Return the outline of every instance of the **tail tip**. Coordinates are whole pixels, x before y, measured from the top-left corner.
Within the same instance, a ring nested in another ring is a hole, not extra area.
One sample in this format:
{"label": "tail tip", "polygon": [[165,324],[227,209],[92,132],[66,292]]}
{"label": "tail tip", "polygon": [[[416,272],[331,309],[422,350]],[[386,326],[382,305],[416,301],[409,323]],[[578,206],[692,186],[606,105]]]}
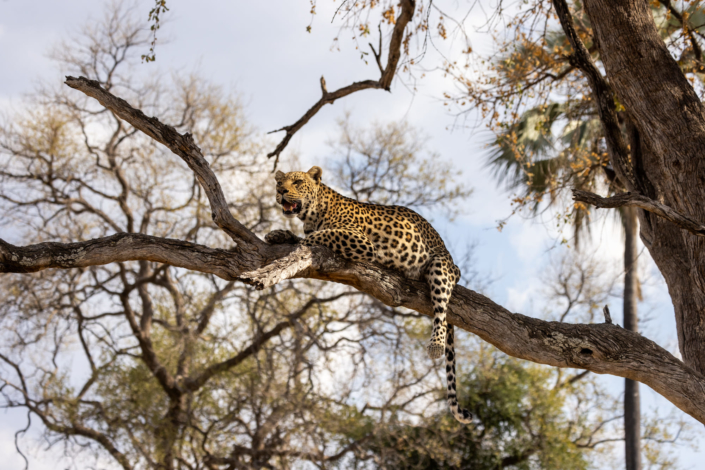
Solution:
{"label": "tail tip", "polygon": [[472,422],[473,418],[473,414],[466,409],[459,409],[457,413],[454,413],[454,418],[455,416],[456,420],[462,424],[468,424]]}

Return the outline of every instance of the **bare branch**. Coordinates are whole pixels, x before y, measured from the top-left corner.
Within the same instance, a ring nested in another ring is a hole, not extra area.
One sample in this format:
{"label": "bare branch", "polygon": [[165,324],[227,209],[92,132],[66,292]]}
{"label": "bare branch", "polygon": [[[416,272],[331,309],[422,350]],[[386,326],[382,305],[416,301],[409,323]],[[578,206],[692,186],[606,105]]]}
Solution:
{"label": "bare branch", "polygon": [[272,132],[286,131],[286,135],[273,151],[268,154],[269,158],[276,157],[275,168],[281,153],[286,147],[294,134],[304,126],[323,106],[355,92],[367,89],[381,89],[389,91],[401,56],[401,46],[403,42],[404,30],[414,14],[415,0],[401,0],[401,11],[396,21],[391,37],[387,59],[387,66],[383,69],[380,60],[381,49],[377,52],[372,48],[376,61],[381,72],[379,80],[367,80],[356,82],[332,92],[326,92],[325,81],[321,79],[323,93],[321,98],[295,123]]}
{"label": "bare branch", "polygon": [[576,201],[584,202],[595,206],[599,208],[614,208],[628,206],[632,206],[637,207],[655,214],[669,221],[683,229],[697,236],[705,236],[705,226],[684,215],[679,213],[670,207],[649,198],[645,196],[630,192],[622,193],[612,197],[604,198],[596,194],[590,192],[579,190],[573,190],[573,199]]}
{"label": "bare branch", "polygon": [[156,117],[149,118],[140,110],[134,108],[124,100],[113,95],[101,87],[99,82],[82,77],[78,78],[67,76],[65,82],[68,86],[96,99],[105,107],[137,129],[169,148],[172,152],[182,158],[194,173],[210,201],[213,221],[236,242],[257,247],[264,245],[262,241],[232,216],[228,208],[221,186],[195,142],[190,134],[181,135],[173,127],[163,124]]}

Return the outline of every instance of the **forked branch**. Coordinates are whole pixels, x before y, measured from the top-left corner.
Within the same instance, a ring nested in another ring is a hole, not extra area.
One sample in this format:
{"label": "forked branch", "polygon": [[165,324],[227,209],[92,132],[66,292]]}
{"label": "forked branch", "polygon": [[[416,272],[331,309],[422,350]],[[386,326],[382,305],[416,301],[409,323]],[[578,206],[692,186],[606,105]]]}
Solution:
{"label": "forked branch", "polygon": [[401,0],[401,11],[397,19],[392,33],[387,56],[387,65],[383,69],[380,58],[382,51],[381,34],[380,30],[380,40],[379,51],[375,51],[371,46],[375,60],[381,72],[379,80],[366,80],[353,83],[332,92],[327,91],[324,78],[321,77],[322,96],[300,119],[293,124],[278,129],[269,133],[285,131],[285,136],[273,151],[268,154],[269,158],[276,157],[274,166],[276,167],[280,155],[296,132],[302,128],[324,105],[331,104],[339,99],[355,92],[367,89],[381,89],[389,91],[400,60],[404,31],[407,25],[413,16],[415,5],[415,0]]}

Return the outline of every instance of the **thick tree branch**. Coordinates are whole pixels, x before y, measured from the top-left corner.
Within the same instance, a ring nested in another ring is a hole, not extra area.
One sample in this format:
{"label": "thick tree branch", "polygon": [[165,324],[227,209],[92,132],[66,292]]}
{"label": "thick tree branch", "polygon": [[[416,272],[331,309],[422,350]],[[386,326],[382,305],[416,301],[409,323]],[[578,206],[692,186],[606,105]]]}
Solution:
{"label": "thick tree branch", "polygon": [[380,59],[381,53],[381,39],[379,51],[372,49],[377,64],[381,71],[381,77],[377,80],[366,80],[354,83],[332,92],[327,91],[324,78],[321,77],[322,96],[300,119],[293,124],[271,132],[270,133],[285,131],[286,135],[273,151],[268,154],[269,158],[276,157],[275,167],[281,153],[286,147],[294,134],[304,126],[323,106],[355,92],[367,89],[381,89],[389,91],[401,56],[404,30],[414,14],[415,0],[401,0],[401,11],[396,21],[390,41],[386,67],[382,68]]}
{"label": "thick tree branch", "polygon": [[[122,234],[79,244],[47,243],[25,247],[15,247],[4,242],[0,247],[0,269],[4,272],[29,272],[56,267],[67,268],[128,260],[132,255],[216,275],[227,280],[238,279],[263,287],[286,278],[310,278],[336,282],[352,286],[392,307],[405,307],[432,317],[433,309],[427,286],[423,282],[406,279],[400,274],[371,263],[354,263],[335,255],[328,248],[293,245],[265,245],[262,255],[272,261],[250,270],[251,264],[242,262],[242,253],[213,249],[180,241],[130,234]],[[518,314],[513,314],[480,294],[458,286],[451,299],[449,318],[453,324],[480,337],[511,356],[553,366],[577,368],[624,377],[639,381],[651,387],[685,412],[705,423],[705,378],[647,338],[610,324],[569,324],[544,321]],[[111,249],[115,259],[110,258],[107,251]],[[115,250],[118,239],[120,248]]]}
{"label": "thick tree branch", "polygon": [[595,206],[599,208],[614,208],[626,206],[634,206],[655,214],[667,220],[697,236],[705,237],[705,226],[663,204],[644,196],[628,192],[611,197],[605,198],[590,192],[578,190],[573,190],[573,199],[576,201],[584,202]]}
{"label": "thick tree branch", "polygon": [[0,273],[30,273],[52,268],[66,269],[93,266],[125,261],[147,260],[214,274],[224,279],[234,279],[233,273],[239,273],[259,266],[252,263],[252,258],[239,252],[213,249],[185,241],[155,237],[141,234],[120,233],[111,236],[75,243],[44,243],[23,247],[16,247],[0,239]]}
{"label": "thick tree branch", "polygon": [[118,117],[124,120],[150,137],[169,148],[172,152],[182,158],[194,173],[210,201],[213,221],[237,243],[247,245],[255,250],[265,244],[249,230],[233,217],[228,208],[226,200],[220,185],[206,160],[190,134],[179,134],[173,127],[163,124],[156,117],[149,118],[140,110],[134,108],[124,100],[113,95],[101,87],[99,82],[82,77],[78,78],[67,76],[65,83],[70,87],[80,91],[89,96],[94,98]]}
{"label": "thick tree branch", "polygon": [[[148,260],[216,275],[227,280],[239,280],[263,288],[291,278],[319,279],[350,285],[392,307],[405,307],[431,317],[433,309],[427,285],[423,282],[406,279],[401,274],[371,263],[354,263],[335,255],[328,248],[296,245],[271,245],[263,242],[242,226],[228,211],[218,182],[190,137],[182,136],[153,118],[149,118],[85,79],[68,79],[78,88],[85,88],[88,94],[99,96],[113,112],[162,142],[188,162],[211,199],[223,228],[236,240],[241,236],[248,241],[232,251],[214,249],[186,242],[137,234],[120,234],[80,243],[48,243],[19,247],[0,241],[0,272],[29,273],[51,268],[76,268],[132,260]],[[637,334],[609,324],[574,325],[540,320],[509,312],[486,297],[459,286],[452,296],[449,313],[451,323],[480,337],[511,356],[558,367],[572,367],[629,378],[650,386],[685,412],[705,423],[705,377],[687,366],[651,341]]]}
{"label": "thick tree branch", "polygon": [[607,145],[611,155],[613,166],[623,184],[630,190],[635,190],[633,173],[629,158],[629,149],[620,128],[617,114],[614,94],[611,88],[594,63],[588,50],[580,38],[575,28],[571,13],[565,0],[552,0],[563,30],[573,49],[573,54],[568,57],[570,64],[582,71],[588,80],[597,106],[599,117],[604,129]]}

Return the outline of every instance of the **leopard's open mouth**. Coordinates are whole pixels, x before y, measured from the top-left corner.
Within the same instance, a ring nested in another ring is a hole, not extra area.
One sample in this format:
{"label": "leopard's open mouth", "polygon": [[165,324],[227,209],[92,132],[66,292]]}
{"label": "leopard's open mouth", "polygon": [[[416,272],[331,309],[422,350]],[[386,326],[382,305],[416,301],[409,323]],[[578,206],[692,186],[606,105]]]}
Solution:
{"label": "leopard's open mouth", "polygon": [[285,215],[295,215],[301,212],[302,208],[301,202],[282,200],[282,210]]}

